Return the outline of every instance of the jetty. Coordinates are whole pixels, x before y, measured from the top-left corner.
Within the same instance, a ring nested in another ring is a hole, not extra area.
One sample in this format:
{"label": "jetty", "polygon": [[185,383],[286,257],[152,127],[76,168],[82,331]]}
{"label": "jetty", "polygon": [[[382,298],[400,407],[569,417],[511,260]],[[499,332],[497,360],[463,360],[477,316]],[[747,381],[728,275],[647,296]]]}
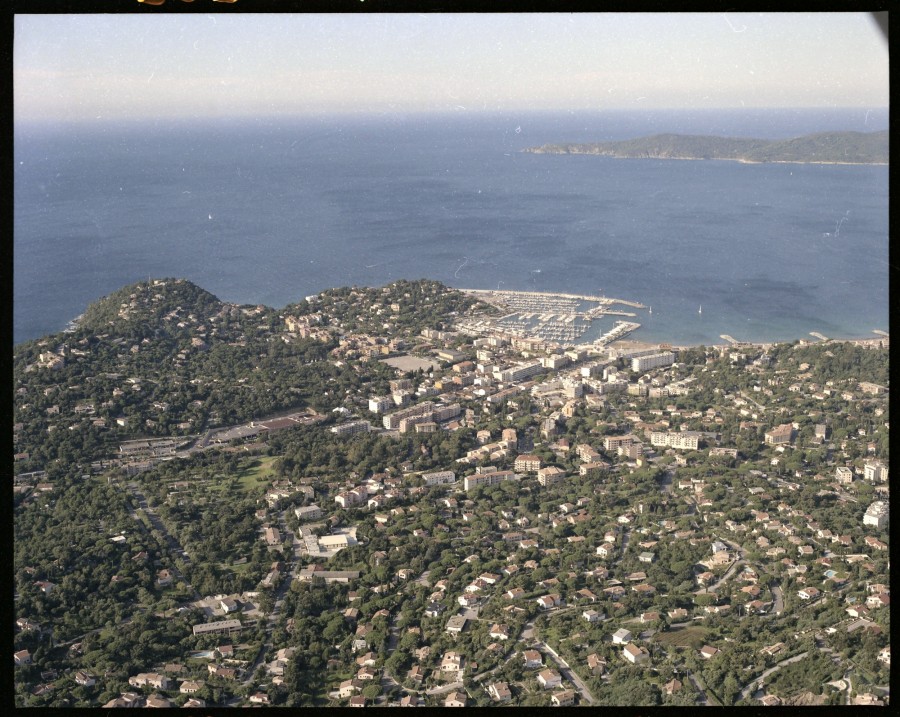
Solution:
{"label": "jetty", "polygon": [[731,336],[726,334],[722,334],[724,335],[720,335],[720,338],[728,342],[733,345],[739,345],[741,342],[738,341]]}
{"label": "jetty", "polygon": [[874,333],[884,337],[889,338],[889,333],[885,331],[877,329],[876,329],[872,331]]}
{"label": "jetty", "polygon": [[825,342],[829,341],[828,337],[818,332],[810,332],[810,335],[821,340],[821,341]]}
{"label": "jetty", "polygon": [[594,346],[602,347],[627,335],[640,327],[639,323],[633,322],[617,321],[613,329],[602,336],[594,342]]}

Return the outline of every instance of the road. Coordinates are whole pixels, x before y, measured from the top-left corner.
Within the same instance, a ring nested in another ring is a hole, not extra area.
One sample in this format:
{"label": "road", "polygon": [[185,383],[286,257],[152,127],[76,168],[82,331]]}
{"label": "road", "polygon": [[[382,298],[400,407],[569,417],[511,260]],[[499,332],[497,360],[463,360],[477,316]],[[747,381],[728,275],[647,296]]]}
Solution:
{"label": "road", "polygon": [[[50,631],[51,643],[54,648],[65,647],[84,640],[86,636],[97,633],[107,628],[104,627],[100,627],[88,631],[76,637],[63,642],[56,643],[53,639],[52,630]],[[134,619],[132,616],[117,623],[117,628],[120,628],[131,623]],[[147,608],[141,607],[137,607],[134,612],[145,613]]]}
{"label": "road", "polygon": [[[269,638],[278,620],[284,601],[284,597],[296,576],[297,564],[294,560],[285,565],[288,569],[273,592],[273,608],[267,617],[265,627],[267,639],[260,648],[253,663],[247,667],[241,682],[245,687],[250,685],[254,680],[255,671],[265,662],[274,645]],[[286,520],[286,510],[282,510],[279,515],[280,530],[286,535],[290,532],[287,527]],[[234,706],[243,702],[243,698],[236,697],[226,702],[226,706]],[[296,539],[294,543],[294,556],[296,559],[298,549]]]}
{"label": "road", "polygon": [[705,588],[695,591],[695,594],[714,592],[724,583],[732,577],[738,568],[747,562],[742,558],[733,563],[719,580]]}
{"label": "road", "polygon": [[793,657],[783,660],[765,671],[748,683],[740,692],[740,700],[748,699],[756,690],[756,686],[769,675],[781,668],[784,665],[793,663],[801,660],[810,653],[804,652]]}
{"label": "road", "polygon": [[[395,651],[399,642],[399,630],[396,624],[397,613],[392,613],[390,618],[388,638],[386,654],[389,656]],[[381,679],[382,691],[385,692],[395,686],[400,686],[394,677],[390,674],[385,666],[383,670]]]}
{"label": "road", "polygon": [[[134,482],[128,482],[127,487],[138,502],[138,506],[143,510],[154,529],[158,531],[165,539],[171,554],[184,556],[184,551],[182,546],[168,531],[165,525],[156,514],[154,510],[150,508],[145,497]],[[173,561],[168,569],[192,591],[195,602],[202,599],[199,594],[181,573]],[[138,519],[136,512],[132,517]]]}
{"label": "road", "polygon": [[698,704],[704,706],[708,705],[710,696],[704,683],[701,677],[696,676],[693,672],[685,670],[686,675],[693,685],[699,696]]}
{"label": "road", "polygon": [[660,483],[660,491],[665,494],[669,494],[672,492],[672,488],[674,473],[673,471],[667,470],[664,475],[662,480]]}
{"label": "road", "polygon": [[783,592],[780,586],[776,585],[771,586],[771,590],[774,600],[774,607],[773,614],[778,615],[782,614],[784,610]]}
{"label": "road", "polygon": [[536,648],[541,652],[545,654],[549,654],[559,669],[561,675],[575,686],[581,694],[583,702],[589,705],[593,704],[594,700],[593,696],[580,678],[569,666],[550,646],[545,643],[540,643]]}
{"label": "road", "polygon": [[631,533],[630,529],[626,529],[623,534],[621,547],[618,559],[613,562],[613,565],[617,565],[623,561],[627,547],[630,539]]}
{"label": "road", "polygon": [[434,695],[443,694],[450,692],[454,690],[463,688],[463,681],[458,681],[439,687],[433,688],[426,690],[426,695]]}

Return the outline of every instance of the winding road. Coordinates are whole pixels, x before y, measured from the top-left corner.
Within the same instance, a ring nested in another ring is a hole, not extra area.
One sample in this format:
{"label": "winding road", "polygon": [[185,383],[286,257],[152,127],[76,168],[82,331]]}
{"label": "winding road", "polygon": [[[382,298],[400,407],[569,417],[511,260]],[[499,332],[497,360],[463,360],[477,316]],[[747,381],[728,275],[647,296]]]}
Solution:
{"label": "winding road", "polygon": [[794,656],[783,660],[751,680],[740,692],[740,699],[743,700],[747,699],[756,691],[755,688],[761,680],[763,680],[771,674],[785,665],[800,661],[810,653],[804,652]]}

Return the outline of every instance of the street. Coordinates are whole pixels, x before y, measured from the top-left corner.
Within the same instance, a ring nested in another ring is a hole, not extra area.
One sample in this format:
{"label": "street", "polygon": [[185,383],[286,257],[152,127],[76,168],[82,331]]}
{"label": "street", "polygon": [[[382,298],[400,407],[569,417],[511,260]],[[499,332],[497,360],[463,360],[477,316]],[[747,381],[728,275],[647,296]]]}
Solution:
{"label": "street", "polygon": [[784,665],[796,662],[807,656],[809,652],[803,652],[793,657],[785,659],[762,673],[756,677],[741,690],[739,699],[744,700],[751,696],[755,691],[754,687],[771,674],[779,669]]}
{"label": "street", "polygon": [[558,654],[548,645],[542,642],[537,646],[537,650],[545,654],[549,654],[559,669],[561,675],[575,686],[581,695],[583,701],[587,704],[593,704],[594,700],[593,696],[580,678]]}

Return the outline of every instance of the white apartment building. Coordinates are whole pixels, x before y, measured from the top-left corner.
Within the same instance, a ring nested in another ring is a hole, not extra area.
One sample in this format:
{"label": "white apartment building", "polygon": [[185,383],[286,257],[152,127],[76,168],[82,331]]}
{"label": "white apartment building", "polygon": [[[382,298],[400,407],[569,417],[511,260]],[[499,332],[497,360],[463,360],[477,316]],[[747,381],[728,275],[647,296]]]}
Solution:
{"label": "white apartment building", "polygon": [[382,413],[395,406],[394,400],[390,397],[375,397],[368,400],[368,411],[375,413]]}
{"label": "white apartment building", "polygon": [[517,365],[499,372],[499,376],[495,375],[495,378],[506,383],[521,381],[544,372],[544,368],[539,360],[529,363]]}
{"label": "white apartment building", "polygon": [[888,482],[888,468],[883,464],[879,462],[870,462],[865,464],[864,469],[864,479],[869,482],[878,483]]}
{"label": "white apartment building", "polygon": [[632,371],[637,372],[643,372],[655,368],[663,366],[668,366],[674,363],[676,355],[672,352],[662,352],[644,356],[638,356],[631,359]]}
{"label": "white apartment building", "polygon": [[371,425],[368,421],[362,420],[355,420],[357,421],[352,421],[332,427],[328,430],[337,435],[349,436],[368,432],[371,430]]}
{"label": "white apartment building", "polygon": [[421,476],[426,486],[442,485],[447,484],[452,484],[456,482],[456,474],[452,471],[440,471],[438,472],[426,473]]}
{"label": "white apartment building", "polygon": [[864,525],[870,525],[880,529],[886,527],[889,521],[889,504],[885,501],[875,501],[869,506],[864,515],[863,521]]}
{"label": "white apartment building", "polygon": [[670,447],[678,449],[694,450],[698,449],[701,433],[696,431],[674,432],[661,432],[655,431],[650,433],[650,439],[651,445],[658,447]]}

